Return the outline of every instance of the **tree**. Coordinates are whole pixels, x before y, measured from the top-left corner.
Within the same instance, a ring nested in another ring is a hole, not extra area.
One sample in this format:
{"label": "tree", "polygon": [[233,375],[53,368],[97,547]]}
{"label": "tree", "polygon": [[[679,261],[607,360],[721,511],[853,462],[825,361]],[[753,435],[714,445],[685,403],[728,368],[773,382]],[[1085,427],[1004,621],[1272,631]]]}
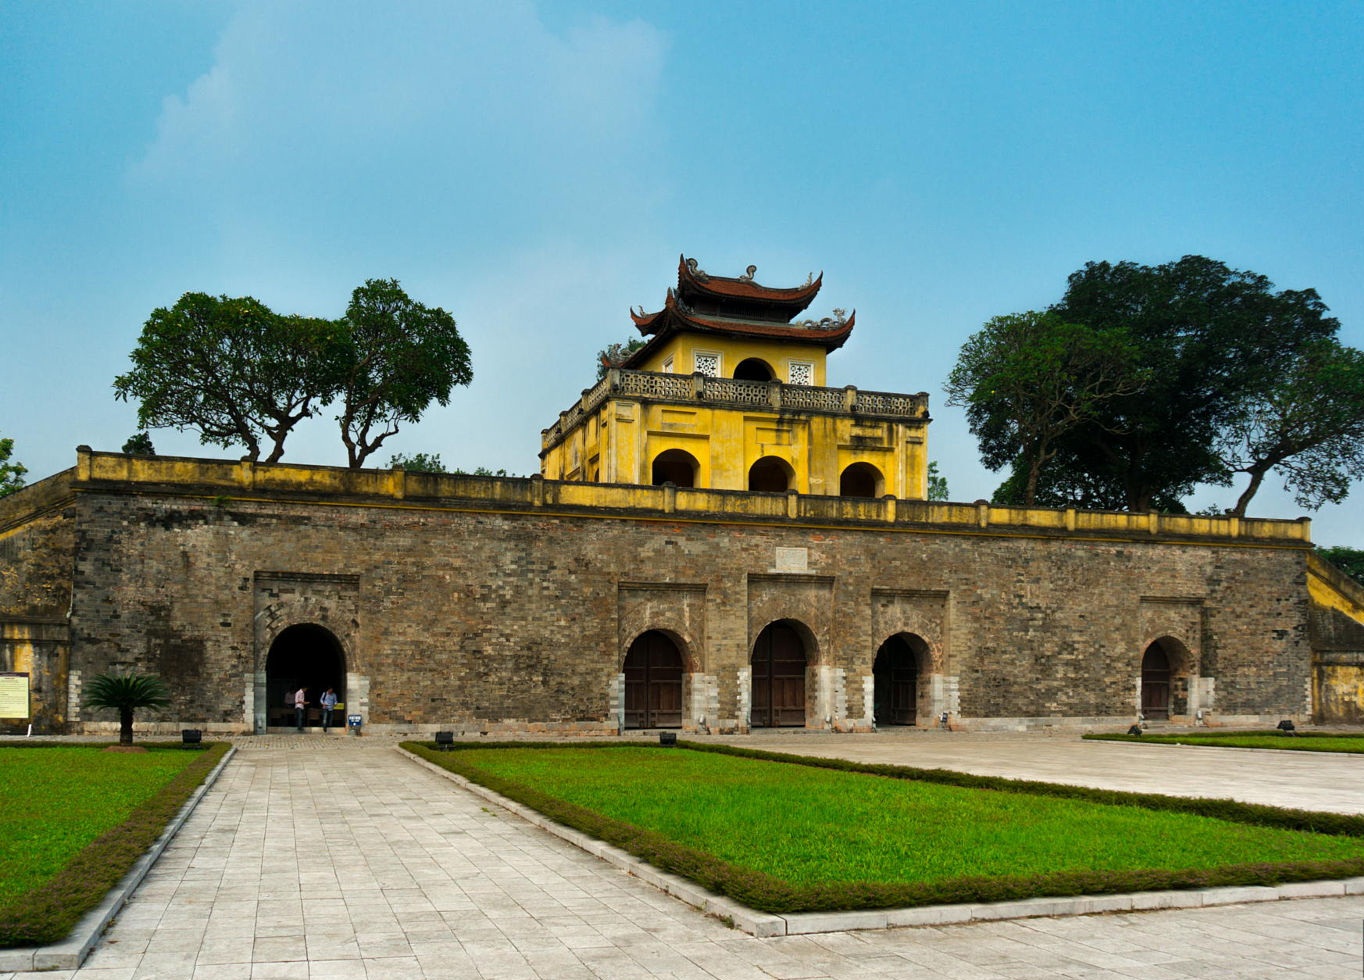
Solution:
{"label": "tree", "polygon": [[439,454],[429,454],[420,452],[411,455],[401,454],[394,454],[390,459],[389,464],[390,468],[400,467],[409,472],[420,472],[441,474],[449,472],[442,462]]}
{"label": "tree", "polygon": [[17,461],[10,462],[13,451],[13,438],[0,438],[0,498],[15,492],[24,486],[24,477],[28,470],[23,464]]}
{"label": "tree", "polygon": [[133,744],[133,720],[135,711],[147,708],[164,708],[170,704],[169,690],[158,676],[134,673],[124,674],[99,674],[86,684],[83,704],[87,707],[111,709],[119,711],[120,729],[119,744],[127,746]]}
{"label": "tree", "polygon": [[1058,452],[1058,444],[1067,434],[1087,423],[1104,428],[1103,410],[1110,401],[1139,392],[1146,384],[1146,373],[1138,365],[1138,353],[1124,329],[1116,326],[1099,329],[1065,321],[1054,312],[1030,312],[994,317],[964,344],[946,385],[949,405],[965,405],[971,432],[978,437],[983,465],[995,471],[1012,464],[1021,479],[1021,504],[1033,506],[1042,470]]}
{"label": "tree", "polygon": [[621,365],[636,351],[644,347],[646,343],[642,338],[631,338],[626,341],[609,344],[603,349],[597,352],[597,377],[599,381],[606,376],[608,370]]}
{"label": "tree", "polygon": [[283,455],[285,438],[298,422],[309,417],[335,393],[335,327],[328,320],[277,315],[254,298],[213,297],[202,293],[185,293],[172,309],[154,309],[131,356],[134,369],[116,378],[114,386],[118,399],[139,401],[138,426],[198,430],[202,444],[246,446],[248,459],[259,460],[263,442],[271,447],[266,462],[277,462]]}
{"label": "tree", "polygon": [[1250,476],[1249,483],[1228,514],[1242,516],[1270,470],[1281,472],[1298,505],[1312,511],[1327,503],[1339,503],[1347,496],[1351,482],[1364,476],[1364,353],[1327,339],[1314,341],[1296,354],[1280,375],[1270,379],[1267,389],[1253,393],[1246,401],[1242,413],[1229,424],[1218,444],[1227,469]]}
{"label": "tree", "polygon": [[445,406],[455,385],[468,385],[472,380],[469,350],[458,331],[454,318],[440,307],[430,308],[410,299],[396,280],[370,280],[354,290],[345,317],[339,322],[341,351],[338,363],[341,412],[338,418],[351,469],[358,468],[388,437],[399,432],[400,423],[417,422],[433,400]]}
{"label": "tree", "polygon": [[122,452],[128,455],[151,457],[156,455],[153,443],[148,432],[140,431],[131,436],[123,445]]}
{"label": "tree", "polygon": [[1334,337],[1340,326],[1313,290],[1275,292],[1268,278],[1193,255],[1154,268],[1130,262],[1092,262],[1069,277],[1066,293],[1050,310],[1065,322],[1081,324],[1094,331],[1125,330],[1148,374],[1141,390],[1107,400],[1096,414],[1060,437],[1036,491],[1036,501],[1129,510],[1182,509],[1181,500],[1199,484],[1229,485],[1234,471],[1218,449],[1253,399],[1269,391],[1309,343]]}
{"label": "tree", "polygon": [[930,501],[948,501],[950,498],[947,478],[940,473],[937,461],[930,461],[928,466],[927,479],[928,492],[926,497]]}

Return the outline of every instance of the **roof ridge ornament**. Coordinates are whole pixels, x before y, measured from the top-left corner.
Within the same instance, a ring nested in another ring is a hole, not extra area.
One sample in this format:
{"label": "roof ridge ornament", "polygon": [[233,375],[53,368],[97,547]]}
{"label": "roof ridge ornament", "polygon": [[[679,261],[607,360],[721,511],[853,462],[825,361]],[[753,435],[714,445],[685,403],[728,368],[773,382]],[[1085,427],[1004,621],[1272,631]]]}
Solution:
{"label": "roof ridge ornament", "polygon": [[688,269],[695,278],[702,281],[709,279],[709,275],[705,271],[700,269],[698,260],[694,258],[687,258],[685,262]]}
{"label": "roof ridge ornament", "polygon": [[745,274],[739,276],[737,281],[746,282],[753,282],[757,267],[753,263],[747,266]]}

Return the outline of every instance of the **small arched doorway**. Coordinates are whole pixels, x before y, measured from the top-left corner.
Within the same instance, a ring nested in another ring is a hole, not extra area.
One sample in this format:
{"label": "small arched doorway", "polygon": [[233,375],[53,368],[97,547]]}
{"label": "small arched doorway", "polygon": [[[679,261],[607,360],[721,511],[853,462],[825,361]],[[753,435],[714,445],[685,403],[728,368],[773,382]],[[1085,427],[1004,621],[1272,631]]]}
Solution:
{"label": "small arched doorway", "polygon": [[624,661],[624,729],[678,728],[682,726],[684,660],[678,646],[667,634],[657,630],[651,630],[642,634],[633,641]]}
{"label": "small arched doorway", "polygon": [[849,465],[842,473],[840,479],[840,497],[874,498],[881,496],[884,485],[884,478],[878,469],[870,463],[859,462]]}
{"label": "small arched doorway", "polygon": [[[266,662],[267,724],[272,727],[293,727],[296,721],[293,705],[293,692],[302,686],[308,689],[307,699],[310,703],[305,720],[309,726],[321,726],[320,697],[329,687],[335,691],[339,703],[343,705],[346,699],[345,682],[346,673],[344,653],[340,643],[333,633],[318,625],[309,623],[289,626],[277,636],[271,645]],[[344,727],[344,707],[333,718],[334,727]]]}
{"label": "small arched doorway", "polygon": [[928,646],[920,637],[910,634],[898,634],[887,639],[878,650],[873,667],[873,691],[874,721],[877,726],[912,726],[917,724],[918,678],[921,664],[926,663],[929,656]]}
{"label": "small arched doorway", "polygon": [[793,622],[784,620],[770,624],[760,633],[753,650],[751,664],[751,688],[750,721],[751,727],[804,727],[806,723],[806,692],[805,687],[807,659],[805,642]]}
{"label": "small arched doorway", "polygon": [[1169,656],[1161,642],[1157,641],[1149,645],[1143,656],[1141,670],[1141,691],[1140,695],[1141,715],[1147,720],[1168,720],[1170,716],[1171,665]]}
{"label": "small arched doorway", "polygon": [[762,492],[786,492],[790,487],[795,472],[787,461],[773,456],[765,456],[753,463],[748,473],[748,490]]}
{"label": "small arched doorway", "polygon": [[651,469],[651,481],[653,485],[660,486],[666,483],[671,483],[678,487],[695,488],[699,464],[696,458],[686,451],[678,449],[670,449],[664,451],[654,458]]}
{"label": "small arched doorway", "polygon": [[772,381],[775,377],[775,373],[767,362],[759,358],[747,358],[737,365],[734,372],[734,379],[738,380],[761,381]]}

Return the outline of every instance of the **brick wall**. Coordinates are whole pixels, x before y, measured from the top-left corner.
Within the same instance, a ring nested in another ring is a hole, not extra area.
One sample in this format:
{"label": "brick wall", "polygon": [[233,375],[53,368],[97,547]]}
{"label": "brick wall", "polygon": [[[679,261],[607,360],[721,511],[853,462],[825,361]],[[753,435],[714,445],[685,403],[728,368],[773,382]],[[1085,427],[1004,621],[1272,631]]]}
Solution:
{"label": "brick wall", "polygon": [[222,495],[186,487],[136,488],[110,480],[77,495],[70,669],[77,676],[133,665],[165,675],[176,693],[166,721],[245,731],[256,725],[270,645],[286,626],[309,621],[332,631],[344,652],[349,704],[363,704],[369,728],[616,731],[612,701],[628,644],[645,629],[660,629],[679,642],[693,679],[689,716],[710,705],[706,728],[744,727],[749,650],[765,624],[794,619],[809,639],[808,724],[858,728],[871,714],[866,702],[875,651],[894,632],[917,634],[932,654],[920,684],[920,724],[930,724],[940,709],[976,728],[1130,722],[1136,714],[1142,652],[1155,639],[1171,640],[1188,716],[1201,709],[1210,720],[1272,720],[1309,714],[1311,673],[1303,545],[1173,540],[1154,534],[1112,537],[984,528],[973,531],[680,517],[652,511],[597,512],[504,507],[488,501],[383,501],[318,492]]}

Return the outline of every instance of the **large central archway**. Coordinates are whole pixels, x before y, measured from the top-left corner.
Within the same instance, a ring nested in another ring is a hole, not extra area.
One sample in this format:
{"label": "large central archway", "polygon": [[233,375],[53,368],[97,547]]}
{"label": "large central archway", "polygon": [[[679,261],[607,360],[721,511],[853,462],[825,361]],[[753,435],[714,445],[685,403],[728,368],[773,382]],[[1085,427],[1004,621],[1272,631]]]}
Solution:
{"label": "large central archway", "polygon": [[752,653],[750,724],[754,727],[803,727],[806,723],[806,677],[807,655],[804,640],[792,622],[783,620],[769,624],[759,635]]}
{"label": "large central archway", "polygon": [[675,642],[666,634],[657,630],[648,630],[633,641],[624,662],[623,671],[625,677],[623,726],[627,729],[658,728],[681,728],[683,712],[683,658]]}
{"label": "large central archway", "polygon": [[[308,726],[321,726],[320,696],[330,687],[334,690],[340,703],[346,700],[345,682],[346,672],[344,652],[336,636],[324,627],[309,623],[290,626],[281,632],[271,645],[266,661],[267,723],[270,727],[293,727],[296,721],[292,695],[299,687],[307,687],[309,706],[305,720]],[[333,719],[334,727],[344,727],[344,708]]]}

